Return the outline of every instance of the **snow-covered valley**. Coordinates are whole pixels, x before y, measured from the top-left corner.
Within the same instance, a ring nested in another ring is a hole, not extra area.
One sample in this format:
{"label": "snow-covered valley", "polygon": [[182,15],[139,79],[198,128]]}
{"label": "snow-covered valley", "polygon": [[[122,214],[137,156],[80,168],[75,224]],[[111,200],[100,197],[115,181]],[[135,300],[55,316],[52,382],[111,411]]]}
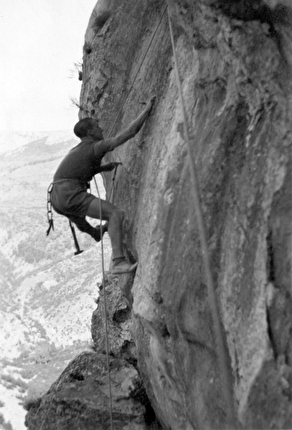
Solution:
{"label": "snow-covered valley", "polygon": [[[45,392],[66,366],[77,354],[90,346],[91,342],[90,328],[92,312],[96,307],[95,301],[98,296],[98,284],[101,280],[101,250],[92,239],[78,232],[78,240],[84,252],[78,256],[74,255],[74,246],[67,220],[55,214],[55,230],[46,238],[46,193],[54,172],[62,158],[76,143],[74,136],[67,131],[38,135],[36,140],[19,144],[18,148],[8,151],[1,148],[2,154],[0,164],[0,267],[1,271],[0,286],[0,370],[1,374],[0,387],[0,430],[25,430],[24,417],[26,412],[23,406],[31,401],[37,401],[38,397]],[[105,234],[104,247],[107,268],[110,256],[110,247],[109,238]],[[99,186],[102,190],[102,179],[98,178]]]}

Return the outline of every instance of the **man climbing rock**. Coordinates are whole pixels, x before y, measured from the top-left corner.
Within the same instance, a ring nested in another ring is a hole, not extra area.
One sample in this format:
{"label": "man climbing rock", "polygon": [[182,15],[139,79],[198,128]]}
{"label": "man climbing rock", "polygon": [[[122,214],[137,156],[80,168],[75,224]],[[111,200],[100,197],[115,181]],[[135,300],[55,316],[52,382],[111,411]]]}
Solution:
{"label": "man climbing rock", "polygon": [[102,159],[107,152],[112,151],[136,135],[149,115],[155,99],[153,98],[147,104],[144,110],[137,119],[132,122],[128,128],[113,138],[104,139],[103,132],[97,120],[90,118],[81,119],[74,127],[74,132],[82,141],[68,153],[59,166],[54,176],[53,185],[51,192],[51,204],[56,212],[65,216],[76,225],[78,229],[92,236],[96,241],[100,241],[100,226],[94,228],[86,221],[85,216],[100,220],[100,201],[102,212],[102,220],[107,222],[102,228],[102,234],[107,231],[111,239],[113,260],[112,273],[117,274],[128,273],[135,270],[137,263],[129,265],[124,256],[122,242],[122,232],[123,212],[108,201],[102,200],[87,192],[88,184],[96,173],[113,170],[120,163],[109,163],[101,166]]}

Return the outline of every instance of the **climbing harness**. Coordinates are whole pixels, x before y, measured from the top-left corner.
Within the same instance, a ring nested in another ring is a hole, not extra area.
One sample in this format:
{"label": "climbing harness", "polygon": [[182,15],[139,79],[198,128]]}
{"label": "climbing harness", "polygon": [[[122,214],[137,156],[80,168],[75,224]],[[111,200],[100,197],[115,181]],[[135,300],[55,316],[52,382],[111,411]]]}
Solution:
{"label": "climbing harness", "polygon": [[228,417],[229,423],[233,429],[237,429],[238,427],[234,404],[232,384],[232,378],[231,371],[228,365],[228,360],[224,342],[223,330],[215,290],[212,273],[204,223],[202,213],[197,172],[195,163],[192,152],[187,121],[187,117],[181,82],[178,69],[178,64],[174,40],[173,30],[169,8],[168,9],[168,19],[170,35],[173,53],[176,78],[183,118],[184,135],[186,140],[192,186],[193,197],[195,205],[195,209],[202,252],[202,256],[205,269],[207,283],[209,303],[211,310],[218,359],[222,385],[227,405]]}
{"label": "climbing harness", "polygon": [[[104,258],[103,235],[102,227],[102,223],[100,221],[100,227],[101,245],[102,268],[102,284],[103,288],[104,308],[105,331],[105,341],[106,347],[107,365],[108,379],[109,393],[109,398],[110,414],[111,430],[113,430],[113,421],[112,400],[112,396],[111,385],[110,372],[109,349],[108,333],[107,314],[106,294],[105,289],[105,277]],[[95,185],[99,200],[99,204],[100,220],[102,220],[102,207],[100,194],[96,179],[94,176]],[[117,165],[115,169],[116,171]]]}

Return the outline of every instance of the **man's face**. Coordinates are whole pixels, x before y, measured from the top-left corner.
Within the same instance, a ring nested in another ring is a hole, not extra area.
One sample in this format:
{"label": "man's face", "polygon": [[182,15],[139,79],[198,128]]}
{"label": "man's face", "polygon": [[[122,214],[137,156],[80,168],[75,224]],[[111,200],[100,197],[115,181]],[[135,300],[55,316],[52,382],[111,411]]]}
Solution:
{"label": "man's face", "polygon": [[100,127],[98,122],[96,121],[95,121],[92,126],[91,130],[88,131],[88,135],[93,138],[97,140],[103,140],[103,131]]}

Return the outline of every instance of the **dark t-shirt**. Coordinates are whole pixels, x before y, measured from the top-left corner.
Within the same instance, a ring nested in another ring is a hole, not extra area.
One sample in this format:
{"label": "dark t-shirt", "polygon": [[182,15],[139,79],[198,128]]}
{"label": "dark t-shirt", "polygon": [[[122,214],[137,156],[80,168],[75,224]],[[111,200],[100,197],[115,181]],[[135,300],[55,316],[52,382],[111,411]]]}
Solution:
{"label": "dark t-shirt", "polygon": [[99,173],[102,159],[105,154],[113,149],[111,146],[111,139],[100,141],[95,141],[91,138],[83,138],[80,143],[76,146],[68,153],[60,164],[54,176],[54,181],[62,179],[76,179],[85,182],[89,182],[95,174]]}

